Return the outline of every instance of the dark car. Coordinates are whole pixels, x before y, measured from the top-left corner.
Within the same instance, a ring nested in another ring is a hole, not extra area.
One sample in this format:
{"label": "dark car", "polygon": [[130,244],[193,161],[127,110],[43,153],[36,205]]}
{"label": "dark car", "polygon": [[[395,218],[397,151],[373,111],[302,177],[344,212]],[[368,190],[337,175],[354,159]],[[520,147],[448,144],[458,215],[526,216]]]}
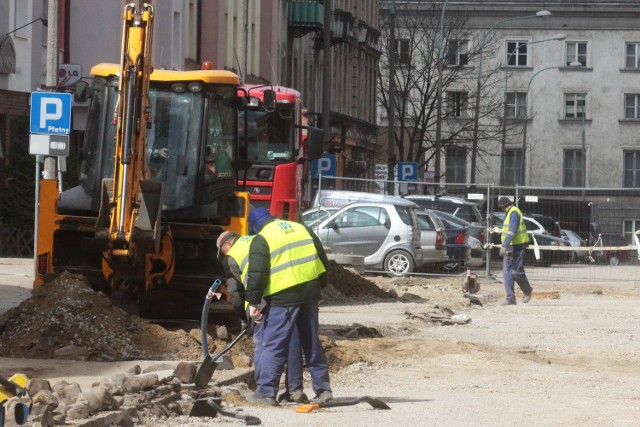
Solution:
{"label": "dark car", "polygon": [[440,217],[458,225],[469,229],[469,236],[468,243],[471,248],[470,260],[465,263],[468,266],[479,267],[485,264],[486,256],[484,246],[486,240],[485,236],[486,232],[485,227],[476,223],[473,224],[461,218],[449,213],[435,210],[434,213]]}
{"label": "dark car", "polygon": [[471,258],[471,248],[468,242],[469,240],[470,232],[469,228],[448,218],[441,212],[436,210],[432,210],[433,213],[439,217],[444,226],[444,231],[446,239],[445,244],[450,263],[451,263],[450,267],[453,268],[463,265],[469,262]]}
{"label": "dark car", "polygon": [[[570,251],[566,250],[554,250],[555,248],[570,247],[569,242],[565,239],[553,236],[536,220],[528,216],[522,215],[530,237],[529,247],[526,253],[526,262],[528,265],[548,267],[553,264],[564,264],[569,262],[570,256]],[[506,214],[503,212],[494,212],[491,217],[494,232],[492,233],[491,242],[497,245],[501,243],[500,231]],[[552,247],[539,250],[540,259],[537,259],[534,248],[536,244],[540,246]],[[493,248],[492,253],[492,259],[499,261],[498,248]]]}
{"label": "dark car", "polygon": [[[627,263],[630,259],[630,252],[635,252],[636,249],[629,246],[623,234],[619,233],[600,233],[599,236],[592,245],[594,248],[592,254],[592,256],[596,262],[615,266],[621,263]],[[630,247],[626,249],[623,247]]]}

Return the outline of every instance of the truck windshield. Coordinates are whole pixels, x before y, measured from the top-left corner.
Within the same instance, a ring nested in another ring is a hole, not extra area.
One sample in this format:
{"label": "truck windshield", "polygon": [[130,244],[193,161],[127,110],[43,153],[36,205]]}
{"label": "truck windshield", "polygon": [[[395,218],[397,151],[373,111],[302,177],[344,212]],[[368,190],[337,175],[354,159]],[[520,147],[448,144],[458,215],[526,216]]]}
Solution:
{"label": "truck windshield", "polygon": [[[219,86],[208,87],[209,91],[199,90],[190,91],[184,84],[152,82],[149,94],[151,117],[151,128],[147,130],[147,154],[148,178],[163,182],[163,210],[169,210],[186,208],[194,205],[199,172],[204,174],[202,181],[205,185],[234,177],[230,161],[236,156],[236,109],[224,103],[224,99],[234,95],[235,87]],[[90,108],[85,139],[86,155],[81,168],[81,178],[92,187],[102,179],[113,177],[116,142],[116,125],[112,120],[117,101],[117,81],[108,85],[103,79],[95,78],[94,83],[94,97]],[[205,148],[201,151],[202,130],[207,125]],[[209,106],[208,113],[205,117],[205,103]]]}
{"label": "truck windshield", "polygon": [[292,111],[290,104],[283,108],[279,105],[277,111],[271,112],[252,110],[241,111],[239,116],[240,138],[245,138],[245,114],[247,114],[246,126],[248,129],[246,141],[247,145],[248,159],[255,164],[278,164],[292,161],[295,157],[293,140]]}

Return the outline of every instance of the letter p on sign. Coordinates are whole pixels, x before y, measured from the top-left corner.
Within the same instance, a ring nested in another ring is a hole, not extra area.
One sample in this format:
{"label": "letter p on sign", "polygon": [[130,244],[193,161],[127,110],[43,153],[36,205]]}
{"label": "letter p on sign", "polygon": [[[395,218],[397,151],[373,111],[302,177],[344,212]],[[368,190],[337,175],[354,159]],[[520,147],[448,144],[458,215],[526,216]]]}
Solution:
{"label": "letter p on sign", "polygon": [[63,114],[62,106],[62,100],[58,98],[41,98],[41,102],[40,109],[41,113],[40,118],[40,122],[39,124],[41,128],[46,128],[47,124],[47,121],[56,121],[61,119]]}

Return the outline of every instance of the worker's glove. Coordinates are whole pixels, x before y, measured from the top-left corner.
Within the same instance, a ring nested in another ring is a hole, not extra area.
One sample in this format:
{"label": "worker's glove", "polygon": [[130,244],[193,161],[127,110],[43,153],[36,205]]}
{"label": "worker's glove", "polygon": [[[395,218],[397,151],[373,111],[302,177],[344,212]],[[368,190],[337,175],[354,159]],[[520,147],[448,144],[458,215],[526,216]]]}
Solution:
{"label": "worker's glove", "polygon": [[259,323],[262,319],[262,313],[258,307],[259,306],[253,305],[255,304],[250,304],[248,308],[248,315],[252,322],[255,323]]}
{"label": "worker's glove", "polygon": [[499,251],[501,257],[504,257],[507,251],[507,248],[503,246],[501,246],[500,251],[500,253]]}

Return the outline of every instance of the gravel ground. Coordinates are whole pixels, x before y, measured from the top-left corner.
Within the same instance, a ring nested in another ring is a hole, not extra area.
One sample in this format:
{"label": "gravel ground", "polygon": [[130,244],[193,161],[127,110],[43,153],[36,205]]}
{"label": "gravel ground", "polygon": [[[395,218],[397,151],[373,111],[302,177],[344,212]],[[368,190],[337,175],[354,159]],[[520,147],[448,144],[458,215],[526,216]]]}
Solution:
{"label": "gravel ground", "polygon": [[[481,281],[480,299],[483,306],[471,304],[463,297],[458,279],[417,279],[395,280],[379,277],[373,280],[384,290],[393,290],[401,297],[394,302],[322,305],[320,317],[323,330],[330,338],[331,351],[350,363],[331,374],[335,397],[372,396],[384,400],[392,409],[388,411],[374,410],[367,404],[319,410],[304,414],[295,412],[295,406],[268,408],[241,403],[227,405],[227,409],[259,417],[265,426],[407,426],[640,426],[640,356],[637,327],[640,316],[640,281],[590,283],[534,282],[534,297],[530,303],[504,307],[498,305],[504,295],[499,282]],[[161,421],[167,426],[244,425],[242,421],[224,417],[198,420],[186,417]],[[377,329],[384,337],[345,339],[330,333],[343,328],[352,328],[354,323]],[[448,326],[429,320],[429,313],[450,311],[471,322]],[[122,363],[101,363],[99,370],[93,361],[91,368],[104,378],[109,371],[122,372]],[[15,359],[0,359],[0,372],[4,374],[29,362]],[[0,272],[3,295],[18,285]],[[55,360],[41,368],[43,378],[50,371],[62,376]],[[81,361],[73,368],[78,372],[84,368]]]}

